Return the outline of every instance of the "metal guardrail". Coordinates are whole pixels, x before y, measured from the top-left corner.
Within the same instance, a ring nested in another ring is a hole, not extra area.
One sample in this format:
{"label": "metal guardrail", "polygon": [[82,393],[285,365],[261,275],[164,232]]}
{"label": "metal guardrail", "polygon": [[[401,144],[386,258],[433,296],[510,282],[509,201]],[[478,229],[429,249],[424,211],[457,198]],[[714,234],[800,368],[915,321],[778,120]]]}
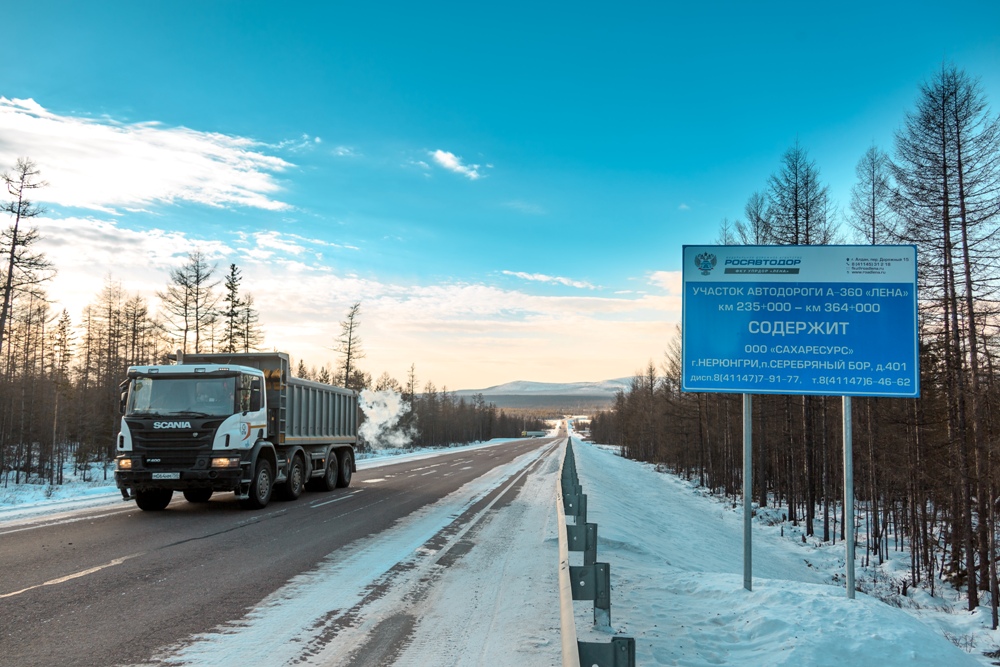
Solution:
{"label": "metal guardrail", "polygon": [[[571,439],[567,439],[566,450],[560,466],[560,487],[556,505],[559,525],[559,585],[563,667],[635,667],[635,639],[630,637],[613,637],[610,643],[582,642],[577,639],[573,607],[573,600],[594,600],[594,626],[610,628],[610,564],[597,562],[597,523],[587,523],[587,496],[583,494],[576,468]],[[583,552],[584,565],[574,566],[569,564],[569,551]],[[567,517],[573,517],[573,524],[567,523]]]}

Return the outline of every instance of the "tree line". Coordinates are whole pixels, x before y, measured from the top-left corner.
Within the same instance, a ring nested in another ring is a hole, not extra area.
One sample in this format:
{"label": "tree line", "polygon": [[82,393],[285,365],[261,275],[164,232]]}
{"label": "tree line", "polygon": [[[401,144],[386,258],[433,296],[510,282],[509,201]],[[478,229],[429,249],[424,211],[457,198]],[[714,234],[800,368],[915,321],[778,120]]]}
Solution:
{"label": "tree line", "polygon": [[[1000,500],[1000,324],[997,295],[1000,278],[1000,117],[991,112],[978,81],[956,67],[947,66],[920,87],[916,103],[895,134],[892,154],[872,145],[859,160],[848,208],[838,215],[815,163],[797,142],[783,154],[778,170],[746,202],[743,219],[721,221],[719,244],[792,245],[852,242],[864,244],[916,244],[918,251],[920,399],[855,398],[853,402],[855,484],[864,538],[862,563],[885,561],[893,550],[909,549],[909,575],[899,586],[925,585],[933,594],[936,579],[945,579],[964,591],[970,610],[988,602],[997,628],[997,504]],[[742,484],[742,400],[736,395],[680,392],[681,355],[679,332],[659,366],[651,362],[616,399],[614,407],[594,417],[590,430],[596,440],[619,445],[626,456],[661,463],[726,495],[739,496]],[[758,396],[753,402],[753,495],[758,505],[786,507],[788,520],[804,524],[806,533],[833,543],[844,535],[841,399],[817,396]]]}
{"label": "tree line", "polygon": [[[190,253],[183,265],[170,271],[166,288],[156,293],[159,307],[154,310],[143,295],[127,293],[120,282],[108,277],[98,295],[82,311],[81,321],[74,323],[67,310],[55,313],[43,286],[56,269],[36,248],[39,232],[30,222],[45,211],[34,202],[38,190],[46,185],[35,162],[23,157],[0,176],[8,196],[1,207],[11,221],[0,234],[0,483],[31,481],[61,484],[66,464],[76,464],[87,474],[96,463],[105,479],[110,476],[120,419],[118,408],[121,383],[130,365],[167,364],[176,349],[185,353],[248,352],[263,350],[264,337],[253,295],[242,290],[242,271],[233,263],[220,281],[216,276],[217,269],[200,250]],[[423,393],[417,394],[413,367],[405,394],[411,407],[406,424],[416,444],[436,446],[519,435],[526,425],[478,397],[470,402],[437,389],[429,382]],[[364,357],[359,332],[361,303],[350,306],[335,342],[340,358],[338,365],[310,371],[300,361],[297,375],[359,390],[369,388],[404,389],[386,373],[375,382],[358,364]],[[534,421],[526,428],[541,428]]]}
{"label": "tree line", "polygon": [[[330,382],[332,378],[351,378],[344,385],[357,390],[390,391],[399,393],[407,407],[398,424],[398,431],[408,435],[411,447],[435,447],[489,440],[493,438],[517,437],[527,430],[546,430],[545,418],[535,415],[521,415],[506,411],[487,401],[481,392],[469,397],[457,396],[429,381],[419,390],[415,364],[411,364],[404,384],[385,371],[373,382],[369,374],[357,367],[357,359],[365,357],[358,334],[360,326],[360,303],[354,303],[341,324],[341,335],[336,349],[342,354],[340,365],[334,370],[329,366],[309,368],[300,360],[295,376],[322,382]],[[354,362],[348,362],[348,349],[353,356]]]}

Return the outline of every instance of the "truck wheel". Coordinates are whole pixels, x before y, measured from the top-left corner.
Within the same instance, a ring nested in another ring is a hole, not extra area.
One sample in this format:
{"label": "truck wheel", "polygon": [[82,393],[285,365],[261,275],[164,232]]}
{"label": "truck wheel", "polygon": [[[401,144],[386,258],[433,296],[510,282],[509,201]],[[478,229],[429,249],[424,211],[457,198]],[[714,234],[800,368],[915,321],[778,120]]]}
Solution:
{"label": "truck wheel", "polygon": [[263,458],[259,458],[256,465],[250,487],[248,498],[240,501],[242,506],[249,509],[261,509],[267,506],[271,498],[273,481],[273,473],[271,465],[269,461]]}
{"label": "truck wheel", "polygon": [[184,498],[191,503],[207,503],[213,494],[213,489],[189,489],[183,491]]}
{"label": "truck wheel", "polygon": [[310,490],[323,492],[335,490],[337,483],[338,469],[336,452],[331,449],[328,453],[327,458],[327,464],[322,477],[310,480],[309,485]]}
{"label": "truck wheel", "polygon": [[337,477],[336,486],[340,488],[344,488],[349,486],[352,478],[352,471],[353,455],[350,449],[346,449],[339,452],[337,457],[339,470]]}
{"label": "truck wheel", "polygon": [[168,505],[173,495],[173,491],[169,489],[154,489],[145,491],[136,491],[135,496],[136,503],[139,508],[144,511],[163,511]]}
{"label": "truck wheel", "polygon": [[282,500],[296,500],[301,494],[305,484],[305,474],[304,463],[301,457],[296,455],[291,462],[288,472],[287,480],[278,487],[278,491]]}

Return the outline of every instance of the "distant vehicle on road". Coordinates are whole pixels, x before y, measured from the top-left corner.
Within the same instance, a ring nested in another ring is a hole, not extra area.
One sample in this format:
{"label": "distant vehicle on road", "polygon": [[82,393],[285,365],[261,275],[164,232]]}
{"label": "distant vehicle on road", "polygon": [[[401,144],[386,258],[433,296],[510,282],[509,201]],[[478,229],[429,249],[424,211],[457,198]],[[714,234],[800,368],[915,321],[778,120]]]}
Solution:
{"label": "distant vehicle on road", "polygon": [[536,438],[541,437],[545,437],[548,433],[545,431],[522,431],[522,437]]}

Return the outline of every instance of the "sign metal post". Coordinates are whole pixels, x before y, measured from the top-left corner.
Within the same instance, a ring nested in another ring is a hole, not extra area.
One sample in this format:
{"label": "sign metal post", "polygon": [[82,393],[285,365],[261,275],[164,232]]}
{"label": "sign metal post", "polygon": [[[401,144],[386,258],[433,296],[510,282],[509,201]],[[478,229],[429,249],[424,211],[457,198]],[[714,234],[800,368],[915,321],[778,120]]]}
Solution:
{"label": "sign metal post", "polygon": [[855,598],[855,537],[853,468],[852,401],[851,396],[843,396],[843,432],[844,452],[845,518],[846,582],[847,596],[850,600]]}
{"label": "sign metal post", "polygon": [[752,534],[751,530],[752,504],[753,489],[752,484],[752,394],[743,394],[743,442],[744,446],[743,465],[744,470],[743,483],[743,503],[744,513],[743,534],[744,556],[744,588],[748,591],[752,591]]}

